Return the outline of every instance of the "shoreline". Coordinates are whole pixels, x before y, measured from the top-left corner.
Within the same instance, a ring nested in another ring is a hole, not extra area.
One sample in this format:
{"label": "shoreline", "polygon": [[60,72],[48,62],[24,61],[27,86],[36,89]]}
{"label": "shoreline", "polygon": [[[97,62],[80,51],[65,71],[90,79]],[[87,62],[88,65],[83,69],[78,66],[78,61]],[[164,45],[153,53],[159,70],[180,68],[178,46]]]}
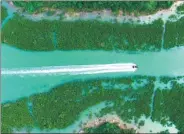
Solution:
{"label": "shoreline", "polygon": [[47,15],[46,12],[35,14],[31,14],[24,12],[22,13],[20,7],[16,7],[12,2],[7,2],[12,9],[13,7],[15,12],[16,12],[27,19],[34,21],[49,20],[57,20],[62,19],[63,21],[67,21],[86,20],[96,20],[103,21],[114,22],[114,21],[119,23],[134,22],[138,24],[145,24],[143,23],[150,24],[155,20],[162,19],[164,22],[168,21],[168,20],[171,15],[175,15],[177,20],[184,16],[184,14],[177,14],[177,7],[184,3],[184,1],[177,1],[173,3],[173,4],[170,8],[161,10],[158,10],[156,13],[148,15],[139,15],[141,16],[128,15],[122,16],[123,12],[120,10],[118,15],[114,15],[111,10],[104,10],[88,12],[66,12],[62,10],[55,10],[56,12],[54,15],[50,16]]}
{"label": "shoreline", "polygon": [[[82,126],[79,132],[80,133],[85,133],[84,130],[86,128],[98,127],[99,126],[106,122],[117,124],[117,126],[121,129],[131,129],[135,130],[135,133],[158,133],[162,131],[169,131],[171,133],[176,133],[179,131],[175,128],[177,127],[173,124],[169,126],[170,125],[163,125],[159,122],[155,121],[153,121],[148,117],[147,119],[145,116],[141,116],[138,121],[139,123],[135,123],[134,119],[131,120],[131,123],[126,122],[120,119],[121,118],[114,113],[112,114],[108,114],[102,117],[91,120],[89,120],[85,123]],[[139,124],[142,120],[145,123],[141,125]],[[171,123],[170,121],[167,122]]]}
{"label": "shoreline", "polygon": [[102,117],[87,121],[87,122],[83,124],[80,131],[78,132],[80,133],[84,133],[84,129],[86,128],[97,127],[101,125],[106,122],[117,124],[117,126],[121,129],[132,129],[137,130],[137,128],[134,124],[126,123],[128,122],[124,122],[119,118],[121,117],[119,117],[115,114],[108,114]]}

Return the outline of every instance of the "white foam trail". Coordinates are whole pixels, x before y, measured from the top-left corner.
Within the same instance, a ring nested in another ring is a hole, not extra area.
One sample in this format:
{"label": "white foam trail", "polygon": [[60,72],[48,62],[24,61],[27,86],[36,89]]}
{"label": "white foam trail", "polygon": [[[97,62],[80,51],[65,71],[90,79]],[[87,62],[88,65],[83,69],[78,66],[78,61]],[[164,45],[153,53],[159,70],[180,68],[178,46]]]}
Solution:
{"label": "white foam trail", "polygon": [[137,69],[132,67],[136,65],[136,64],[131,63],[121,64],[123,63],[120,63],[116,64],[107,64],[89,65],[79,65],[61,66],[57,66],[41,67],[33,68],[15,69],[2,69],[1,74],[4,75],[27,75],[34,74],[32,75],[39,74],[58,74],[63,75],[67,74],[71,75],[86,74],[94,74],[103,73],[120,72],[133,72]]}

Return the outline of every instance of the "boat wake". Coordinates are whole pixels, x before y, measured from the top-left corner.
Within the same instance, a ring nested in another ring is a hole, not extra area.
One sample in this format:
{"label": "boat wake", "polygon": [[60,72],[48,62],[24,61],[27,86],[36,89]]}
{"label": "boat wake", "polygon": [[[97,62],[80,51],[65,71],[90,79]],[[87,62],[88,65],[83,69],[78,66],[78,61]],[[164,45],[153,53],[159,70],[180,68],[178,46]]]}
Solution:
{"label": "boat wake", "polygon": [[77,65],[61,66],[57,66],[41,67],[33,68],[15,69],[2,69],[1,74],[4,75],[33,75],[50,74],[54,74],[67,75],[65,74],[71,75],[88,74],[108,73],[119,72],[132,72],[136,71],[137,68],[134,68],[135,64],[131,63],[121,64],[123,63],[118,63],[116,64],[106,64],[82,65]]}

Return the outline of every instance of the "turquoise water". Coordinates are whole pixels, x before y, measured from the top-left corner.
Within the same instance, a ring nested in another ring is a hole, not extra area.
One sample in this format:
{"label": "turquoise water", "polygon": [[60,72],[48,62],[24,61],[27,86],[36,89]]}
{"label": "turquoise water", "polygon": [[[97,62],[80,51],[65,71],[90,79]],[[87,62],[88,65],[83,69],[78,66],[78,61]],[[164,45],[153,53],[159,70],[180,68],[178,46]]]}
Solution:
{"label": "turquoise water", "polygon": [[13,100],[23,97],[30,96],[31,94],[44,92],[49,91],[49,89],[57,85],[70,81],[80,79],[85,79],[103,77],[118,77],[130,75],[136,75],[159,76],[180,76],[184,75],[184,64],[183,60],[184,54],[184,47],[177,48],[168,50],[168,51],[163,50],[160,52],[154,52],[134,53],[109,51],[59,51],[41,52],[37,52],[25,51],[14,48],[7,45],[3,44],[1,49],[2,51],[1,63],[2,69],[6,69],[32,67],[53,66],[76,65],[106,64],[115,63],[129,63],[131,62],[136,64],[140,67],[136,72],[126,73],[110,73],[102,74],[80,75],[50,75],[44,76],[38,75],[20,76],[22,75],[16,76],[10,76],[2,75],[2,102]]}
{"label": "turquoise water", "polygon": [[14,48],[7,45],[2,45],[2,68],[10,69],[11,68],[19,68],[32,67],[53,66],[76,65],[82,65],[99,64],[122,63],[134,63],[138,65],[139,69],[133,74],[139,75],[160,76],[160,75],[173,76],[180,76],[184,75],[184,64],[183,60],[184,54],[184,47],[182,47],[171,49],[167,51],[165,50],[160,51],[162,52],[153,52],[135,53],[131,53],[120,51],[122,52],[110,51],[59,51],[41,52],[37,52],[25,51]]}

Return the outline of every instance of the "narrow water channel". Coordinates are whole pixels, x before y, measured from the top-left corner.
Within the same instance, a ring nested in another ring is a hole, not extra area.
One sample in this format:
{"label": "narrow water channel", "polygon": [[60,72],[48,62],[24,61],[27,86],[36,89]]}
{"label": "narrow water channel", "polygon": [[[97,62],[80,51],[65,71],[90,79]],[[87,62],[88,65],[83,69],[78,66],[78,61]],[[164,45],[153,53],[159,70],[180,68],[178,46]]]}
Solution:
{"label": "narrow water channel", "polygon": [[61,51],[41,52],[37,52],[25,51],[11,47],[7,45],[3,44],[1,49],[2,51],[1,63],[2,70],[7,69],[23,69],[27,67],[32,68],[46,66],[46,67],[57,66],[82,65],[104,64],[123,63],[129,63],[131,62],[137,64],[139,68],[136,72],[128,72],[124,73],[122,72],[114,73],[96,74],[74,75],[76,76],[68,75],[52,74],[46,76],[33,74],[28,76],[18,75],[10,75],[12,76],[4,75],[2,77],[2,101],[15,100],[22,97],[31,95],[31,94],[44,92],[57,85],[61,84],[65,82],[74,80],[79,79],[86,79],[98,77],[121,77],[131,75],[161,76],[184,76],[184,64],[183,60],[184,54],[184,47],[175,48],[167,51],[163,50],[159,52],[154,52],[134,53],[126,52],[104,51]]}

